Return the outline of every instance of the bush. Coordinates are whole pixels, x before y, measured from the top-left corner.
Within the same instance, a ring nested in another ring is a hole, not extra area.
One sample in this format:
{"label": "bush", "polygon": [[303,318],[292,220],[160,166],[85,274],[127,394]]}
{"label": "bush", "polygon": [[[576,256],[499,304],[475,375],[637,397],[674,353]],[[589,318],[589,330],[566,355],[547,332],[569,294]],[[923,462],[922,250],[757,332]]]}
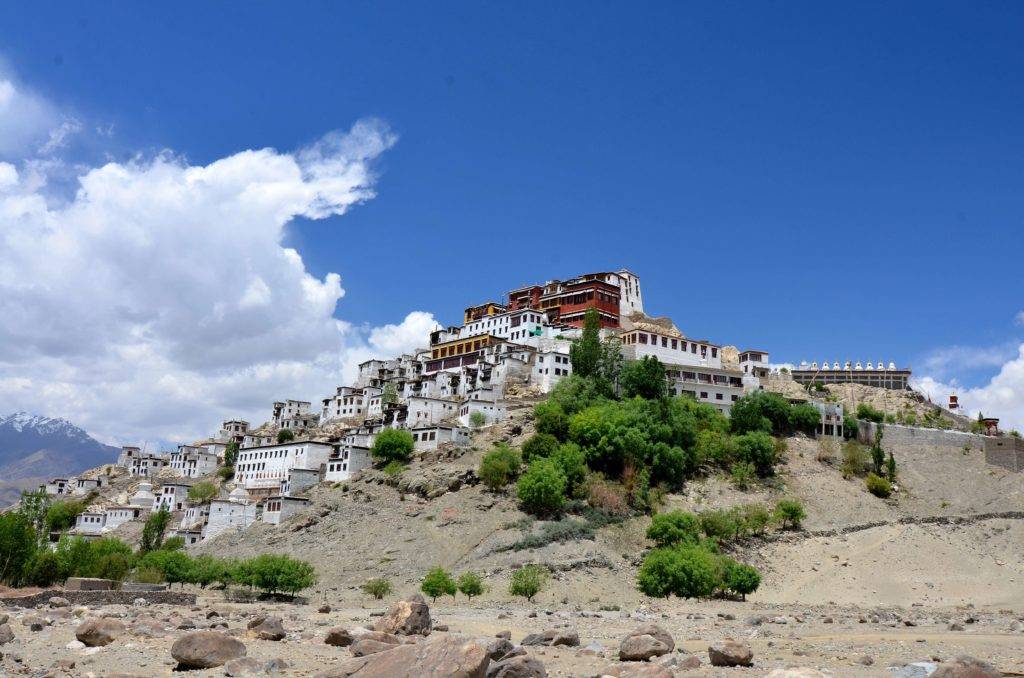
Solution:
{"label": "bush", "polygon": [[392,477],[400,475],[405,469],[406,465],[397,460],[388,462],[382,469],[385,474]]}
{"label": "bush", "polygon": [[883,412],[866,403],[860,403],[856,409],[856,419],[870,421],[876,423],[883,423],[885,417]]}
{"label": "bush", "polygon": [[753,534],[764,534],[773,519],[772,512],[767,508],[760,504],[749,504],[742,507],[742,516],[743,522],[747,531]]}
{"label": "bush", "polygon": [[759,475],[764,476],[773,475],[776,461],[776,444],[772,436],[763,431],[752,431],[735,437],[737,451],[736,456],[739,461],[751,464]]}
{"label": "bush", "polygon": [[789,527],[796,528],[800,527],[803,519],[807,516],[802,503],[794,499],[780,499],[776,505],[776,515],[782,524],[783,528]]}
{"label": "bush", "polygon": [[755,468],[753,464],[748,462],[736,462],[733,466],[731,472],[731,481],[736,488],[742,490],[747,490],[752,482],[756,474]]}
{"label": "bush", "polygon": [[566,479],[566,495],[572,497],[578,497],[586,490],[587,469],[584,455],[578,446],[573,443],[564,443],[552,454],[550,458],[562,472]]}
{"label": "bush", "polygon": [[706,598],[711,596],[721,583],[721,567],[717,556],[704,548],[696,547],[673,547],[655,549],[644,559],[637,577],[637,585],[640,591],[652,597],[667,597],[673,594],[682,598]]}
{"label": "bush", "polygon": [[218,488],[214,483],[207,481],[201,481],[191,486],[188,491],[188,498],[192,501],[198,503],[205,503],[216,497],[218,493]]}
{"label": "bush", "polygon": [[848,440],[852,439],[856,439],[859,429],[858,419],[853,415],[849,413],[845,413],[843,419],[843,437]]}
{"label": "bush", "polygon": [[711,429],[706,429],[697,434],[696,455],[700,463],[711,463],[726,468],[731,467],[737,454],[737,447],[734,437],[727,432]]}
{"label": "bush", "polygon": [[450,595],[454,597],[457,590],[457,585],[450,573],[441,567],[435,567],[428,572],[421,583],[421,591],[432,598],[435,602],[438,597],[444,595]]}
{"label": "bush", "polygon": [[588,477],[587,488],[587,501],[589,506],[613,515],[624,515],[630,512],[628,501],[625,490],[621,484],[609,481],[598,474],[593,474]]}
{"label": "bush", "polygon": [[164,578],[169,584],[190,582],[192,576],[191,572],[192,560],[187,554],[182,551],[155,550],[145,554],[139,562],[139,566],[145,568],[154,568],[160,570]]}
{"label": "bush", "polygon": [[487,417],[483,412],[475,411],[469,415],[469,423],[472,428],[481,428],[487,424]]}
{"label": "bush", "polygon": [[377,577],[367,580],[361,587],[362,591],[367,594],[378,600],[391,593],[392,588],[390,584],[386,579]]}
{"label": "bush", "polygon": [[892,485],[888,480],[873,473],[869,473],[866,479],[866,486],[868,491],[877,497],[884,498],[888,498],[892,493]]}
{"label": "bush", "polygon": [[736,433],[740,434],[758,431],[783,435],[791,431],[791,405],[782,395],[765,391],[757,391],[751,394],[742,397],[731,407],[730,418],[731,428]]}
{"label": "bush", "polygon": [[746,595],[755,592],[759,586],[761,581],[760,573],[753,567],[745,564],[737,563],[731,559],[725,559],[723,588],[740,595],[742,600],[746,601]]}
{"label": "bush", "polygon": [[629,398],[638,397],[650,400],[664,399],[667,395],[667,384],[665,370],[661,362],[655,356],[645,356],[640,360],[626,362],[621,371],[620,382],[623,398]]}
{"label": "bush", "polygon": [[867,471],[869,463],[868,453],[862,444],[854,440],[849,440],[842,445],[843,459],[841,471],[844,478],[859,477],[864,476]]}
{"label": "bush", "polygon": [[379,463],[386,464],[393,461],[408,462],[411,457],[414,446],[412,434],[404,430],[388,428],[383,430],[376,435],[371,451],[372,458]]}
{"label": "bush", "polygon": [[251,572],[251,585],[264,592],[270,594],[285,593],[293,596],[300,591],[313,586],[317,580],[315,569],[310,563],[284,555],[270,554],[263,554],[249,561],[249,568]]}
{"label": "bush", "polygon": [[559,441],[555,436],[545,433],[536,433],[525,441],[522,446],[522,458],[523,462],[528,464],[536,458],[546,458],[552,455],[559,447]]}
{"label": "bush", "polygon": [[834,438],[821,438],[818,442],[818,450],[816,454],[816,461],[826,464],[831,464],[838,453],[838,444]]}
{"label": "bush", "polygon": [[548,400],[537,404],[534,409],[535,427],[537,432],[551,435],[561,441],[565,440],[568,433],[569,419],[562,407],[556,402]]}
{"label": "bush", "polygon": [[539,533],[528,534],[510,546],[500,550],[513,550],[518,551],[522,550],[540,548],[552,543],[561,543],[594,538],[594,527],[587,521],[567,517],[556,521],[543,522]]}
{"label": "bush", "polygon": [[459,591],[465,595],[471,600],[472,597],[481,595],[484,591],[483,581],[478,574],[471,572],[467,572],[460,575],[456,583]]}
{"label": "bush", "polygon": [[478,472],[481,481],[490,489],[494,491],[504,488],[518,475],[521,464],[520,454],[506,445],[499,443],[494,446],[492,450],[483,456]]}
{"label": "bush", "polygon": [[696,545],[700,540],[700,523],[697,517],[691,513],[676,510],[669,512],[655,515],[646,533],[647,538],[652,540],[659,546]]}
{"label": "bush", "polygon": [[702,511],[698,516],[701,531],[709,539],[716,543],[724,543],[734,538],[737,533],[737,522],[735,516],[731,511],[720,509]]}
{"label": "bush", "polygon": [[792,430],[801,432],[813,437],[817,432],[821,419],[821,415],[817,409],[812,405],[805,403],[793,405],[790,411],[790,422]]}
{"label": "bush", "polygon": [[234,476],[234,466],[222,466],[217,470],[217,474],[220,479],[225,482],[231,480]]}
{"label": "bush", "polygon": [[169,551],[184,550],[185,546],[184,536],[174,536],[166,539],[161,547],[161,550]]}
{"label": "bush", "polygon": [[567,481],[565,476],[558,465],[551,460],[542,458],[532,462],[517,483],[517,495],[525,510],[529,513],[541,516],[548,515],[558,512],[564,504]]}
{"label": "bush", "polygon": [[526,565],[514,571],[510,580],[509,593],[514,596],[521,596],[526,598],[528,602],[532,602],[533,597],[543,589],[548,577],[548,571],[540,565]]}
{"label": "bush", "polygon": [[49,532],[60,531],[62,532],[69,529],[75,525],[77,517],[85,510],[85,506],[79,501],[73,500],[57,501],[52,504],[47,508],[45,516],[45,529]]}
{"label": "bush", "polygon": [[54,552],[47,551],[43,551],[37,553],[31,564],[27,577],[27,583],[34,586],[43,587],[50,587],[63,579],[59,560]]}
{"label": "bush", "polygon": [[295,437],[294,432],[290,429],[280,429],[276,436],[276,442],[280,444],[294,440]]}
{"label": "bush", "polygon": [[137,568],[131,578],[132,581],[140,583],[155,584],[165,583],[163,573],[159,568],[151,566],[142,566]]}

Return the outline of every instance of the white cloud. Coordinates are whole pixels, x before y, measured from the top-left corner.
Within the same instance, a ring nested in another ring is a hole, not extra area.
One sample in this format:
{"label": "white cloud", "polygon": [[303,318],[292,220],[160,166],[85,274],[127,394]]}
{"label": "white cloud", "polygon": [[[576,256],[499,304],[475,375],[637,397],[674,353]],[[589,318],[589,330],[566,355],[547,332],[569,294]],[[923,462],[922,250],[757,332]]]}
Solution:
{"label": "white cloud", "polygon": [[1017,312],[1015,319],[1015,324],[1019,325],[1024,326],[1024,310]]}
{"label": "white cloud", "polygon": [[262,423],[274,399],[294,397],[316,400],[352,378],[357,362],[375,356],[388,357],[424,344],[434,321],[430,313],[412,312],[399,324],[369,329],[333,317],[344,290],[336,272],[317,279],[308,273],[298,252],[281,245],[286,225],[296,216],[318,219],[340,214],[374,196],[373,160],[395,143],[396,137],[379,121],[365,120],[346,133],[333,133],[294,154],[265,149],[243,151],[203,166],[193,166],[169,151],[153,159],[108,164],[81,171],[75,196],[59,204],[47,200],[46,172],[0,163],[0,412],[20,409],[68,418],[108,440],[189,439],[209,434],[223,417],[240,416]]}
{"label": "white cloud", "polygon": [[1009,343],[993,346],[964,346],[958,345],[941,348],[933,351],[926,356],[921,367],[922,372],[940,379],[947,377],[952,373],[958,373],[969,370],[993,368],[1000,367],[1017,353],[1017,345],[1014,341]]}
{"label": "white cloud", "polygon": [[30,91],[5,73],[2,62],[0,65],[0,157],[19,157],[23,153],[48,137],[49,133],[60,126],[61,118],[55,107],[42,97]]}
{"label": "white cloud", "polygon": [[67,140],[70,136],[79,132],[82,128],[82,124],[77,120],[73,118],[68,118],[49,131],[49,139],[39,148],[39,153],[43,155],[48,155],[65,146]]}
{"label": "white cloud", "polygon": [[913,381],[913,387],[929,395],[933,402],[945,404],[950,394],[957,394],[959,402],[972,417],[980,412],[1001,419],[1001,428],[1024,430],[1024,344],[1019,344],[1013,355],[1000,364],[998,372],[985,384],[979,387],[967,388],[961,387],[956,379],[945,380],[928,374]]}

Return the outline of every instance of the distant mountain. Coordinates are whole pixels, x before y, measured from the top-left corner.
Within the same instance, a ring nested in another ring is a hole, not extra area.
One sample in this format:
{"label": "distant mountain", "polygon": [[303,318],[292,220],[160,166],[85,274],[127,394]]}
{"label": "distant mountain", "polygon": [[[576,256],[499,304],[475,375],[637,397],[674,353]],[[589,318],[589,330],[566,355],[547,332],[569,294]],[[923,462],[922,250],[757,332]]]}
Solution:
{"label": "distant mountain", "polygon": [[63,419],[46,417],[21,412],[5,416],[0,415],[0,506],[7,505],[16,500],[22,488],[30,488],[52,477],[66,477],[97,466],[115,461],[119,452],[118,448],[102,444],[90,436],[82,429]]}

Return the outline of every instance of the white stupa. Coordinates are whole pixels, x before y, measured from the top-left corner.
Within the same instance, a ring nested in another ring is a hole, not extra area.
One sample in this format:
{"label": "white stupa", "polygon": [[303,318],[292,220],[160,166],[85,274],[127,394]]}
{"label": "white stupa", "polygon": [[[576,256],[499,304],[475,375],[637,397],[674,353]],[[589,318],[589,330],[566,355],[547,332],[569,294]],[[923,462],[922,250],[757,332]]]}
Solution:
{"label": "white stupa", "polygon": [[146,480],[140,483],[136,492],[131,496],[130,505],[142,508],[151,509],[156,498],[152,491],[152,484]]}
{"label": "white stupa", "polygon": [[229,501],[240,503],[248,503],[250,500],[250,495],[241,485],[238,485],[229,493],[228,497]]}

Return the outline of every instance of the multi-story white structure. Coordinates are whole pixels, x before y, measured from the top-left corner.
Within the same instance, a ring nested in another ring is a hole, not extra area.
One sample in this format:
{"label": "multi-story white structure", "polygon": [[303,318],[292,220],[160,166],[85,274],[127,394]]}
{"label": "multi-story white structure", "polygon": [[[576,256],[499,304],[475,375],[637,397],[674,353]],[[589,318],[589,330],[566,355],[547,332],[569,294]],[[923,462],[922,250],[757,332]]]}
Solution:
{"label": "multi-story white structure", "polygon": [[249,429],[249,422],[242,420],[227,420],[222,423],[222,427],[217,436],[217,441],[226,442],[234,441],[240,443]]}
{"label": "multi-story white structure", "polygon": [[311,412],[311,403],[307,401],[288,400],[274,403],[272,420],[275,427],[283,429],[301,430],[317,424],[319,420],[319,414]]}
{"label": "multi-story white structure", "polygon": [[166,456],[149,453],[142,453],[141,455],[132,459],[129,466],[129,471],[132,476],[147,477],[155,476],[158,472],[167,466],[169,462]]}
{"label": "multi-story white structure", "polygon": [[71,493],[71,487],[67,478],[54,478],[40,486],[40,490],[51,496],[62,496]]}
{"label": "multi-story white structure", "polygon": [[111,531],[125,523],[140,519],[144,515],[145,511],[143,508],[131,505],[115,505],[107,507],[105,514],[105,522],[104,526],[106,531]]}
{"label": "multi-story white structure", "polygon": [[321,475],[320,469],[291,468],[288,471],[285,479],[280,482],[280,494],[283,496],[294,496],[313,486],[317,485],[320,481]]}
{"label": "multi-story white structure", "polygon": [[163,485],[159,493],[154,501],[153,510],[157,511],[161,509],[165,509],[172,512],[176,511],[180,511],[184,509],[188,500],[188,492],[191,487],[191,484],[170,482]]}
{"label": "multi-story white structure", "polygon": [[240,485],[235,487],[227,498],[221,498],[215,499],[210,502],[207,520],[202,532],[202,539],[208,539],[228,530],[235,529],[244,529],[256,521],[256,504],[250,498],[247,492]]}
{"label": "multi-story white structure", "polygon": [[254,496],[279,489],[281,481],[286,479],[288,471],[293,468],[317,470],[326,462],[334,450],[334,445],[308,440],[296,440],[284,443],[250,448],[240,449],[236,460],[235,471],[235,480]]}
{"label": "multi-story white structure", "polygon": [[413,436],[414,448],[418,450],[432,450],[444,443],[453,443],[458,446],[464,446],[470,444],[471,436],[469,429],[461,427],[446,425],[433,425],[410,428],[410,432]]}
{"label": "multi-story white structure", "polygon": [[348,480],[353,473],[371,466],[372,462],[369,446],[342,443],[334,454],[327,460],[324,481],[329,482],[339,482]]}
{"label": "multi-story white structure", "polygon": [[769,362],[769,355],[767,351],[753,350],[745,350],[740,352],[738,357],[740,370],[749,375],[760,378],[768,375],[771,370]]}
{"label": "multi-story white structure", "polygon": [[406,424],[409,428],[425,425],[438,423],[447,419],[454,419],[458,413],[459,403],[454,400],[416,396],[407,399],[408,413]]}
{"label": "multi-story white structure", "polygon": [[323,399],[322,404],[321,421],[342,418],[361,418],[366,416],[369,396],[380,395],[380,389],[375,387],[360,388],[343,386],[338,388],[334,396]]}
{"label": "multi-story white structure", "polygon": [[474,418],[474,413],[479,413],[483,416],[482,425],[489,425],[506,419],[506,409],[503,403],[492,400],[474,399],[470,398],[463,401],[460,405],[458,421],[463,426],[468,427],[473,425]]}
{"label": "multi-story white structure", "polygon": [[278,495],[269,497],[264,504],[262,518],[262,522],[275,525],[279,524],[293,515],[306,509],[310,500],[306,498],[282,496]]}
{"label": "multi-story white structure", "polygon": [[268,433],[257,434],[257,433],[250,432],[244,435],[240,448],[250,448],[264,446],[274,444],[276,439],[275,435]]}
{"label": "multi-story white structure", "polygon": [[103,533],[106,522],[106,513],[103,511],[85,511],[77,516],[74,531],[77,534],[83,536],[97,536]]}
{"label": "multi-story white structure", "polygon": [[179,445],[177,451],[170,453],[169,458],[169,466],[174,473],[182,477],[196,478],[208,475],[215,472],[218,466],[218,457],[215,452],[211,452],[204,446]]}
{"label": "multi-story white structure", "polygon": [[130,446],[122,446],[116,465],[125,468],[130,468],[132,460],[140,456],[142,453],[140,447]]}

